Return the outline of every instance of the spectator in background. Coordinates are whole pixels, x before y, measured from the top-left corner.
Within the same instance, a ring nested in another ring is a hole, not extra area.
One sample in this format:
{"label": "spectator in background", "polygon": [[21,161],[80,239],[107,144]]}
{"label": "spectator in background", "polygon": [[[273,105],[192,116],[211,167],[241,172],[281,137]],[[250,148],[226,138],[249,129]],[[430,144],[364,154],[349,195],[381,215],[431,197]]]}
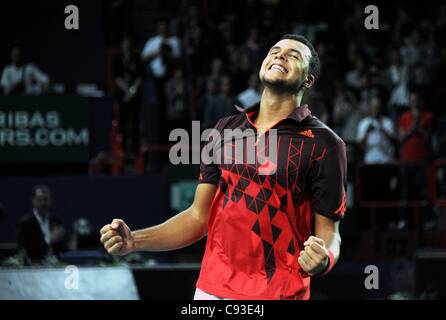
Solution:
{"label": "spectator in background", "polygon": [[229,51],[227,63],[224,65],[228,65],[228,70],[231,77],[232,88],[234,92],[238,92],[242,91],[245,87],[250,75],[252,72],[251,61],[247,50],[232,45],[227,48],[228,53]]}
{"label": "spectator in background", "polygon": [[205,108],[205,112],[203,121],[204,123],[204,128],[208,128],[215,125],[216,121],[223,117],[231,115],[236,111],[234,104],[235,100],[231,92],[231,81],[229,76],[223,76],[219,85],[220,89],[218,95],[214,98],[207,101]]}
{"label": "spectator in background", "polygon": [[242,92],[237,95],[237,102],[241,107],[246,108],[247,108],[259,102],[260,100],[260,91],[261,93],[259,79],[257,73],[252,73],[249,78],[248,83],[248,88]]}
{"label": "spectator in background", "polygon": [[[166,105],[165,86],[166,82],[172,75],[177,66],[181,53],[181,46],[180,39],[175,35],[170,35],[166,22],[163,21],[158,24],[158,34],[148,39],[142,50],[141,57],[144,63],[149,65],[149,70],[147,70],[147,78],[153,81],[156,98],[156,105],[151,105],[147,113],[148,123],[151,123],[149,130],[148,138],[151,142],[156,143],[154,136],[161,134],[162,139],[167,138],[169,133],[166,127],[160,126],[158,127],[158,123],[162,123],[166,120],[164,119]],[[147,99],[153,99],[151,96]]]}
{"label": "spectator in background", "polygon": [[148,39],[142,51],[141,56],[143,62],[150,64],[150,68],[154,77],[157,79],[164,79],[167,74],[171,71],[175,64],[175,60],[181,55],[181,45],[178,37],[169,35],[168,28],[166,22],[160,22],[158,25],[158,34]]}
{"label": "spectator in background", "polygon": [[223,60],[217,57],[212,60],[208,79],[215,82],[219,82],[221,79],[223,75],[222,73],[223,67]]}
{"label": "spectator in background", "polygon": [[420,100],[420,96],[418,92],[412,91],[409,96],[409,104],[410,110],[403,113],[400,118],[398,126],[401,152],[400,151],[401,160],[406,161],[426,161],[430,160],[432,154],[431,145],[431,132],[433,121],[433,115],[431,111],[425,110],[425,105]]}
{"label": "spectator in background", "polygon": [[166,101],[167,102],[166,109],[166,118],[168,122],[171,129],[179,127],[186,127],[189,119],[189,108],[186,84],[184,77],[184,73],[182,69],[178,68],[174,73],[173,77],[167,81],[165,89]]}
{"label": "spectator in background", "polygon": [[[424,101],[421,101],[420,94],[416,91],[412,90],[409,95],[409,104],[410,110],[403,113],[399,120],[400,159],[407,164],[401,168],[402,186],[402,197],[406,200],[414,200],[425,199],[427,196],[427,190],[425,186],[427,182],[425,166],[432,156],[431,141],[431,131],[433,123],[433,113],[425,109]],[[405,226],[406,219],[402,219],[399,224]]]}
{"label": "spectator in background", "polygon": [[255,28],[251,28],[244,44],[244,46],[247,51],[250,63],[250,67],[253,68],[259,64],[262,60],[262,46],[259,37],[259,31],[258,29],[254,27]]}
{"label": "spectator in background", "polygon": [[379,95],[379,92],[378,87],[373,84],[371,75],[367,74],[363,74],[360,79],[361,85],[359,89],[359,91],[357,91],[358,96],[358,107],[364,115],[368,113],[370,104],[373,98]]}
{"label": "spectator in background", "polygon": [[192,20],[183,28],[184,34],[183,32],[182,42],[184,50],[185,62],[187,66],[187,70],[196,74],[201,74],[205,73],[205,66],[207,66],[209,57],[208,52],[210,52],[212,47],[210,39],[196,20]]}
{"label": "spectator in background", "polygon": [[113,62],[112,70],[114,79],[116,85],[114,94],[116,100],[119,104],[120,116],[120,128],[123,135],[124,149],[130,152],[136,152],[140,143],[140,124],[138,120],[140,112],[140,90],[142,82],[141,65],[139,58],[135,52],[130,38],[127,36],[121,40],[121,53]]}
{"label": "spectator in background", "polygon": [[14,47],[11,52],[11,57],[12,63],[4,68],[3,71],[0,82],[2,88],[5,95],[41,95],[49,90],[49,79],[48,75],[41,71],[38,67],[31,63],[24,62],[22,52],[19,47]]}
{"label": "spectator in background", "polygon": [[390,60],[390,64],[386,71],[386,80],[390,94],[389,103],[388,101],[389,112],[393,120],[397,121],[401,109],[408,106],[408,74],[407,67],[401,63],[400,54],[399,50],[392,50]]}
{"label": "spectator in background", "polygon": [[354,68],[346,73],[345,78],[345,82],[348,87],[354,89],[358,90],[361,88],[362,84],[361,78],[365,75],[365,68],[363,59],[361,57],[357,57],[354,63]]}
{"label": "spectator in background", "polygon": [[364,118],[359,122],[357,136],[357,141],[364,153],[364,161],[366,164],[387,163],[395,159],[395,148],[396,138],[395,129],[392,120],[381,113],[381,98],[377,97],[372,98],[369,109],[369,115]]}
{"label": "spectator in background", "polygon": [[[356,114],[357,113],[356,104],[356,99],[353,93],[345,88],[341,81],[335,79],[334,86],[333,115],[333,129],[336,133],[342,137],[344,141],[349,142],[356,142],[356,131],[357,125],[361,118],[361,116]],[[349,128],[354,126],[354,130]],[[352,119],[354,122],[352,125]]]}
{"label": "spectator in background", "polygon": [[18,247],[25,252],[28,262],[32,263],[36,262],[40,262],[49,256],[58,254],[66,249],[65,236],[65,230],[60,220],[53,216],[50,210],[52,202],[51,191],[46,185],[36,185],[32,191],[32,212],[26,215],[21,218],[18,227]]}
{"label": "spectator in background", "polygon": [[416,68],[419,63],[422,63],[423,56],[422,55],[422,49],[421,45],[420,32],[416,29],[412,31],[409,37],[404,38],[404,45],[400,48],[400,52],[402,59],[403,64],[410,69]]}
{"label": "spectator in background", "polygon": [[422,39],[421,35],[419,30],[415,29],[410,36],[405,39],[405,45],[400,50],[403,63],[409,70],[409,82],[417,87],[424,87],[430,85],[432,82],[432,73],[433,65],[435,62],[435,49],[432,36]]}

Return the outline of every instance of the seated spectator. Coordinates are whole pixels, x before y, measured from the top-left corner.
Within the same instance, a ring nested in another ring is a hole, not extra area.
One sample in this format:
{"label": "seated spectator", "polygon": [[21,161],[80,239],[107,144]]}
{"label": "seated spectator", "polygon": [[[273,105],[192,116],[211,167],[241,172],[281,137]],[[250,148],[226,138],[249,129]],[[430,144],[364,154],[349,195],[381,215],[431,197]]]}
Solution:
{"label": "seated spectator", "polygon": [[21,218],[18,227],[18,244],[19,250],[23,250],[27,256],[28,263],[40,262],[49,256],[57,255],[61,252],[66,250],[65,235],[65,230],[62,224],[61,220],[57,219],[50,211],[52,199],[50,189],[44,185],[36,185],[32,191],[32,211]]}
{"label": "seated spectator", "polygon": [[381,163],[386,163],[395,159],[395,149],[394,145],[396,141],[396,137],[394,125],[391,119],[383,115],[381,111],[381,101],[379,97],[374,97],[371,101],[369,109],[369,115],[362,119],[358,125],[357,136],[357,141],[364,153],[364,161],[366,164]]}
{"label": "seated spectator", "polygon": [[41,71],[38,67],[31,63],[24,62],[21,49],[18,47],[14,47],[11,52],[11,57],[12,63],[4,68],[1,78],[0,83],[1,86],[5,95],[41,95],[49,90],[49,79],[48,75]]}

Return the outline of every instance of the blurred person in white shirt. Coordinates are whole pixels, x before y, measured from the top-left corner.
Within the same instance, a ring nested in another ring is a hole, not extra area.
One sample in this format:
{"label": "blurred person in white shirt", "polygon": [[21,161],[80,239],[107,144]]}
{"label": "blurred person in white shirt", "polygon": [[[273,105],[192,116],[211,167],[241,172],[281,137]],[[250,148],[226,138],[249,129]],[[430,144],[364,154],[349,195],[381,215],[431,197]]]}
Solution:
{"label": "blurred person in white shirt", "polygon": [[385,163],[392,162],[395,158],[395,148],[396,136],[394,122],[388,117],[383,115],[381,111],[381,102],[380,97],[376,96],[370,100],[369,115],[362,119],[359,123],[357,131],[357,141],[364,151],[364,162],[368,164]]}
{"label": "blurred person in white shirt", "polygon": [[0,82],[2,88],[5,95],[42,95],[48,91],[50,79],[48,75],[41,71],[38,67],[31,63],[27,63],[23,61],[22,50],[18,47],[14,47],[11,52],[11,57],[12,63],[4,68],[2,74]]}
{"label": "blurred person in white shirt", "polygon": [[155,78],[163,79],[168,72],[170,61],[170,59],[179,57],[181,53],[181,45],[178,37],[169,35],[167,26],[165,22],[160,22],[158,25],[158,34],[148,39],[142,51],[141,55],[142,61],[150,64],[150,68]]}

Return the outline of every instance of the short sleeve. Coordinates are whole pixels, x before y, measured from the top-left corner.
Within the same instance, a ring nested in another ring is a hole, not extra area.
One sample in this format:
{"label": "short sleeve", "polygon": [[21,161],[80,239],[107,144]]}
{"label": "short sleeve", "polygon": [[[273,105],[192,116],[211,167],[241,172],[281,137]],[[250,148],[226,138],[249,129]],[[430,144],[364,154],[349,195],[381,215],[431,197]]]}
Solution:
{"label": "short sleeve", "polygon": [[[218,164],[214,163],[205,163],[201,158],[200,168],[199,183],[206,183],[211,184],[218,185],[220,179],[221,173],[221,171]],[[223,127],[222,120],[219,120],[214,127],[214,129],[218,130],[220,133],[223,129]],[[210,145],[208,144],[212,144],[216,142],[214,141],[209,141],[205,146],[206,147]]]}
{"label": "short sleeve", "polygon": [[319,214],[323,215],[336,221],[344,217],[346,209],[347,168],[346,146],[344,142],[339,139],[334,147],[327,148],[320,159],[314,159],[312,183],[311,189],[312,193],[312,198],[311,203],[313,212]]}

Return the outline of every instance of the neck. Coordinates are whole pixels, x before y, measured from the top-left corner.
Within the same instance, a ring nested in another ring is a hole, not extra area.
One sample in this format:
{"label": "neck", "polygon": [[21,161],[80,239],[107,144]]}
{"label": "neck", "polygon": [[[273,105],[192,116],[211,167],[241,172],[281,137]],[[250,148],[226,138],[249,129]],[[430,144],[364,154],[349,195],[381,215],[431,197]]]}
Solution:
{"label": "neck", "polygon": [[295,94],[287,92],[278,92],[269,88],[265,87],[261,99],[259,112],[255,122],[258,127],[262,129],[267,128],[277,122],[286,117],[293,112],[296,107],[300,106],[303,96],[303,90],[299,91],[299,93]]}

